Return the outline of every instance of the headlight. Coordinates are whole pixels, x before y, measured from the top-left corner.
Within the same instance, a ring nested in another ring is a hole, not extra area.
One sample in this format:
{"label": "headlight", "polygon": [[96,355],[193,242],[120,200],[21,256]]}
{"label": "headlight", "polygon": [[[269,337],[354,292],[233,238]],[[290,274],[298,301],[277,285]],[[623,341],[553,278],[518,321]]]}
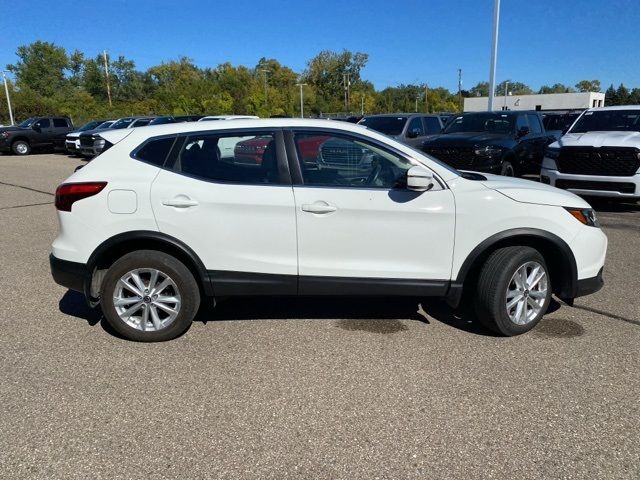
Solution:
{"label": "headlight", "polygon": [[484,147],[477,147],[474,149],[474,153],[479,156],[491,158],[496,157],[501,155],[503,150],[502,148],[498,146],[489,145]]}
{"label": "headlight", "polygon": [[560,149],[558,148],[553,148],[547,147],[544,156],[546,157],[554,160],[558,158],[560,153]]}
{"label": "headlight", "polygon": [[600,225],[595,212],[592,208],[584,209],[580,209],[565,207],[566,210],[575,218],[583,224],[594,227],[600,227]]}
{"label": "headlight", "polygon": [[94,147],[99,148],[104,148],[105,144],[105,140],[101,138],[94,140]]}

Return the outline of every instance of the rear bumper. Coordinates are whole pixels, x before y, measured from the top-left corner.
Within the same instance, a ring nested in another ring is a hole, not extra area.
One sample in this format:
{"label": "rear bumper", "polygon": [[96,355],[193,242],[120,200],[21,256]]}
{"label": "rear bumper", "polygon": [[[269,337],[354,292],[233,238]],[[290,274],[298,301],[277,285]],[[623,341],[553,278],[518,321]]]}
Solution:
{"label": "rear bumper", "polygon": [[51,254],[49,258],[52,277],[57,284],[72,290],[80,292],[84,294],[85,290],[86,281],[88,277],[88,273],[87,266],[84,264],[60,259]]}
{"label": "rear bumper", "polygon": [[585,296],[596,292],[600,290],[604,286],[603,275],[603,268],[601,268],[596,276],[591,278],[581,279],[577,281],[577,288],[576,297]]}

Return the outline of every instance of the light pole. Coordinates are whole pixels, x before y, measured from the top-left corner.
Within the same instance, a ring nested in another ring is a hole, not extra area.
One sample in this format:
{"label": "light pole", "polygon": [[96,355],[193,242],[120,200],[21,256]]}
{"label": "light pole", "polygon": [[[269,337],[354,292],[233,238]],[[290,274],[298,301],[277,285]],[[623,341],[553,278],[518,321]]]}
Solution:
{"label": "light pole", "polygon": [[505,81],[504,96],[504,106],[503,110],[507,110],[507,102],[508,88],[509,82],[507,81]]}
{"label": "light pole", "polygon": [[7,81],[5,74],[5,73],[9,73],[3,69],[2,73],[4,84],[7,102],[10,120],[12,126],[14,125],[14,121],[11,104],[9,91]]}
{"label": "light pole", "polygon": [[304,111],[303,92],[303,86],[305,86],[308,84],[304,83],[298,83],[295,85],[299,86],[300,90],[300,117],[303,118],[304,118]]}
{"label": "light pole", "polygon": [[497,56],[498,38],[499,22],[500,0],[494,0],[493,30],[492,41],[492,50],[490,70],[489,92],[488,103],[488,111],[492,111],[493,107],[495,91],[495,84],[496,66]]}

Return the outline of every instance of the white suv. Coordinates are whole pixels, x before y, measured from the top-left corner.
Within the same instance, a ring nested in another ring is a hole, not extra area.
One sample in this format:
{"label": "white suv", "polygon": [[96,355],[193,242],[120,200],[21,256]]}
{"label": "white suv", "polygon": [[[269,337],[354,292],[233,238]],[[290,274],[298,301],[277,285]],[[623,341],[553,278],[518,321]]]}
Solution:
{"label": "white suv", "polygon": [[541,170],[541,181],[582,195],[634,200],[640,199],[640,106],[617,106],[611,107],[588,109],[579,117],[563,137],[549,146],[546,151]]}
{"label": "white suv", "polygon": [[[133,129],[104,131],[105,151],[58,188],[55,202],[61,227],[50,258],[53,276],[57,283],[84,293],[92,306],[100,302],[106,319],[122,336],[143,342],[171,339],[187,329],[203,299],[239,295],[395,295],[444,297],[453,308],[466,296],[475,303],[478,319],[499,334],[514,335],[529,331],[545,313],[553,293],[567,301],[601,289],[607,241],[590,206],[576,195],[531,181],[456,171],[405,145],[359,125],[322,120],[272,119],[170,124]],[[243,138],[243,145],[254,147],[255,162],[221,157],[218,143],[227,138]]]}

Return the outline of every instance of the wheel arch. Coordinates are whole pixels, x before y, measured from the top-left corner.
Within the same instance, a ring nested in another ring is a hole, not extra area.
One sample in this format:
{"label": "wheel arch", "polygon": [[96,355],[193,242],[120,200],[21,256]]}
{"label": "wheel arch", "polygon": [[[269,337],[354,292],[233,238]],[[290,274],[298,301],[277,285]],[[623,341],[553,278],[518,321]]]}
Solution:
{"label": "wheel arch", "polygon": [[576,296],[577,288],[577,267],[574,255],[568,244],[558,236],[547,231],[531,228],[509,229],[490,236],[473,249],[465,259],[455,279],[452,283],[448,297],[449,303],[455,306],[459,304],[463,290],[472,287],[477,278],[481,267],[492,252],[500,248],[510,246],[529,246],[539,251],[544,258],[548,268],[551,279],[552,291],[560,298],[569,302]]}
{"label": "wheel arch", "polygon": [[96,248],[87,262],[88,277],[85,281],[85,294],[90,303],[96,304],[99,300],[99,292],[108,267],[125,254],[138,250],[158,250],[173,256],[180,261],[190,270],[199,286],[201,293],[205,296],[213,296],[213,289],[204,264],[193,250],[178,239],[159,232],[149,231],[133,231],[119,234],[107,239]]}

